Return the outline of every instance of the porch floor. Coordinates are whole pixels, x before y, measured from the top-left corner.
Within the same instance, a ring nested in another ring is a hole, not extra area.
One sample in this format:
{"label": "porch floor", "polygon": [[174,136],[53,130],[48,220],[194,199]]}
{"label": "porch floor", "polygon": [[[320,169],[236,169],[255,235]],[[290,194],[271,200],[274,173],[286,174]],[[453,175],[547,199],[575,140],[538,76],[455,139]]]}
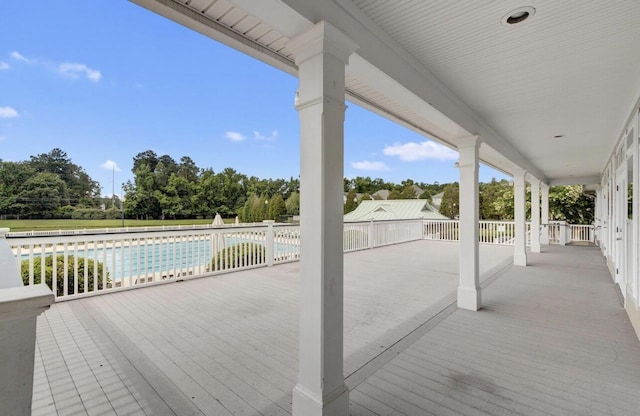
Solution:
{"label": "porch floor", "polygon": [[[622,308],[597,248],[545,246],[546,253],[530,257],[532,265],[526,268],[509,266],[512,247],[481,245],[481,270],[491,284],[483,293],[484,310],[476,313],[455,309],[458,252],[456,243],[422,241],[345,254],[345,375],[351,391],[351,414],[520,415],[636,415],[640,408],[640,345]],[[58,303],[38,319],[33,415],[288,415],[291,410],[291,390],[296,380],[299,264],[293,263]]]}

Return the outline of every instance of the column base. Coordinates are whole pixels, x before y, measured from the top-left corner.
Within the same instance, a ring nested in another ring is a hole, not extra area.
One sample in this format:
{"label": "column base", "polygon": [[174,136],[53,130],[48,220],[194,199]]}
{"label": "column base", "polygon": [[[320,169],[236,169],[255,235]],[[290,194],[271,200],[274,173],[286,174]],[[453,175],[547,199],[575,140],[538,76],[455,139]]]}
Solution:
{"label": "column base", "polygon": [[324,398],[324,399],[310,392],[300,385],[296,385],[293,390],[292,416],[349,416],[349,393],[345,385],[342,386],[333,393]]}
{"label": "column base", "polygon": [[519,266],[527,266],[527,257],[526,253],[521,253],[519,254],[514,254],[514,265]]}
{"label": "column base", "polygon": [[458,308],[474,311],[478,311],[481,306],[481,290],[471,287],[458,287],[457,294],[457,304]]}
{"label": "column base", "polygon": [[541,252],[541,248],[540,244],[532,244],[530,248],[531,252],[538,253],[540,253]]}

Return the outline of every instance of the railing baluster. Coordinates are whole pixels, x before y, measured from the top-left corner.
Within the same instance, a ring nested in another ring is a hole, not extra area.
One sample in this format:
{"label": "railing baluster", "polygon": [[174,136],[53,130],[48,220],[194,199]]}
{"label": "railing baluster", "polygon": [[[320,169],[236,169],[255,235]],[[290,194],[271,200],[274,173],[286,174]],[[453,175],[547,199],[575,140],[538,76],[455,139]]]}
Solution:
{"label": "railing baluster", "polygon": [[78,268],[79,264],[78,249],[78,243],[74,242],[73,252],[74,252],[73,256],[74,260],[73,262],[74,264],[73,268],[74,276],[73,290],[73,294],[78,294],[79,286],[78,281],[79,277]]}

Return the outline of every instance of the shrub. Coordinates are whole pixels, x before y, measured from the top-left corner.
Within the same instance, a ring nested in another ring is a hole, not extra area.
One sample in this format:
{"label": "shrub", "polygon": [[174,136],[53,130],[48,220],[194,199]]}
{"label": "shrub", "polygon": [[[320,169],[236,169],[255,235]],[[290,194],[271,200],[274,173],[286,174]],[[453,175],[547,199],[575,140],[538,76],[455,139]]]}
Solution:
{"label": "shrub", "polygon": [[82,219],[99,220],[107,218],[105,212],[99,209],[91,208],[76,208],[72,214],[72,219]]}
{"label": "shrub", "polygon": [[122,213],[119,209],[109,208],[111,209],[107,209],[104,213],[105,215],[105,219],[121,219],[122,215]]}
{"label": "shrub", "polygon": [[[87,291],[94,291],[94,283],[97,279],[97,289],[103,289],[103,275],[104,267],[101,262],[97,262],[97,276],[94,275],[95,267],[94,260],[78,257],[77,259],[72,255],[67,256],[67,271],[68,293],[70,295],[74,294],[74,271],[77,264],[78,284],[78,289],[79,293],[84,293],[84,279],[85,261],[87,261]],[[64,294],[64,256],[56,255],[56,295],[61,296]],[[52,284],[53,280],[53,256],[50,255],[45,258],[45,274],[46,284],[53,290]],[[24,284],[28,286],[29,280],[29,259],[21,261],[21,274]],[[34,262],[34,283],[41,283],[42,269],[42,263],[38,257]],[[107,287],[110,287],[110,280],[107,276]]]}
{"label": "shrub", "polygon": [[224,268],[229,269],[237,267],[249,266],[263,264],[266,260],[266,251],[264,245],[253,243],[240,243],[220,250],[212,259],[211,264],[212,270],[221,270]]}

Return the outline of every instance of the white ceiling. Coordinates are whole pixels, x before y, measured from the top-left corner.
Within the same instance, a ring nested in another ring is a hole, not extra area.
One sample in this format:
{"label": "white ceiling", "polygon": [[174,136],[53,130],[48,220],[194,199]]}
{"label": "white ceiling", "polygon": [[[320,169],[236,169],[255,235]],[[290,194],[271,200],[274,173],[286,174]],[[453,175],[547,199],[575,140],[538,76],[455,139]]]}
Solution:
{"label": "white ceiling", "polygon": [[[462,135],[479,134],[485,140],[483,158],[498,168],[509,171],[516,165],[543,179],[594,178],[602,171],[640,90],[640,0],[525,0],[521,1],[407,0],[133,0],[144,6],[293,74],[297,71],[286,48],[288,39],[323,18],[354,39],[360,46],[347,71],[348,97],[358,103],[451,145]],[[521,6],[535,7],[536,15],[521,24],[509,26],[500,23],[504,15]],[[565,135],[561,140],[552,137],[559,134]]]}
{"label": "white ceiling", "polygon": [[[424,0],[414,1],[354,0],[355,4],[381,28],[427,68],[502,136],[508,140],[530,161],[542,170],[548,178],[599,174],[611,150],[612,143],[618,136],[640,86],[640,2],[636,0],[588,1],[527,0],[513,1],[452,1]],[[533,6],[537,12],[531,19],[518,25],[508,26],[501,24],[501,17],[519,6]],[[556,134],[565,134],[564,139],[553,139]]]}

